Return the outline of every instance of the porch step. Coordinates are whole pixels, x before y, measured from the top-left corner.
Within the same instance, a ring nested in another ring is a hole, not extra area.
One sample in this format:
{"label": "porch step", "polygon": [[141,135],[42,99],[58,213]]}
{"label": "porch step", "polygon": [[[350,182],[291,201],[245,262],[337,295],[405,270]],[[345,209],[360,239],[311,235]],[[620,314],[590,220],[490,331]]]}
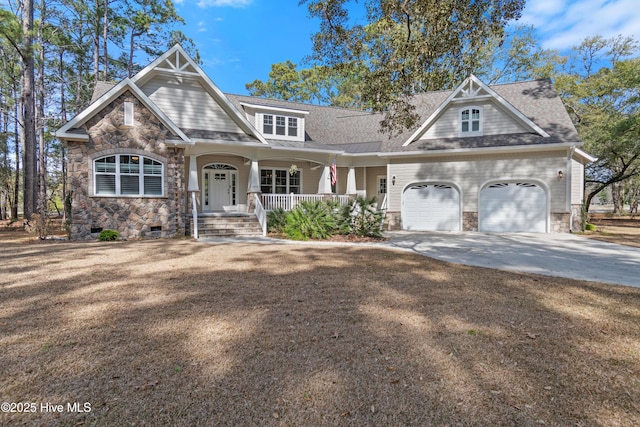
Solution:
{"label": "porch step", "polygon": [[198,227],[199,237],[232,237],[230,236],[247,237],[262,236],[262,229],[255,215],[239,214],[229,214],[225,215],[200,215],[198,218]]}

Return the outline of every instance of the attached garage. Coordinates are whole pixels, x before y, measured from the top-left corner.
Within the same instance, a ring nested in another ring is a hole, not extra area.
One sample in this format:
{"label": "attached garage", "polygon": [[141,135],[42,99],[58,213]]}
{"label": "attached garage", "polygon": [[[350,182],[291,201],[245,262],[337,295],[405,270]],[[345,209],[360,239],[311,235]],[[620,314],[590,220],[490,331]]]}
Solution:
{"label": "attached garage", "polygon": [[547,195],[544,189],[540,185],[530,182],[503,182],[494,183],[484,187],[479,194],[479,211],[478,215],[479,225],[479,231],[490,232],[536,232],[543,233],[547,232],[547,220],[548,216]]}
{"label": "attached garage", "polygon": [[460,192],[453,186],[446,184],[414,184],[407,187],[404,192],[402,202],[402,228],[406,230],[427,231],[460,231],[461,215]]}

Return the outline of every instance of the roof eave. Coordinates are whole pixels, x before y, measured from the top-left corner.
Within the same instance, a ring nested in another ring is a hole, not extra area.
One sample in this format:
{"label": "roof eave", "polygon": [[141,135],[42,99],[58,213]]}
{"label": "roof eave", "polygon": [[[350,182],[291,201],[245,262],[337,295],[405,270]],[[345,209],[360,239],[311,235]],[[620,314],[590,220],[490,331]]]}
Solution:
{"label": "roof eave", "polygon": [[540,144],[509,146],[491,147],[462,148],[458,149],[432,150],[418,150],[403,152],[395,152],[379,153],[380,157],[398,158],[413,157],[431,157],[447,155],[463,155],[472,153],[483,154],[501,153],[530,152],[563,149],[575,147],[579,143],[573,142],[566,143]]}

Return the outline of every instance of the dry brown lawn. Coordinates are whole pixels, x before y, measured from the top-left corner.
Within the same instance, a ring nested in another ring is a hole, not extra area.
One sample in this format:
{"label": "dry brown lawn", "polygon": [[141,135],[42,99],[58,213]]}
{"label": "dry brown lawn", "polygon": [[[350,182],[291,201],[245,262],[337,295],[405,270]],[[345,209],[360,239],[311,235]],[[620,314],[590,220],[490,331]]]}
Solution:
{"label": "dry brown lawn", "polygon": [[640,217],[618,216],[599,214],[592,214],[590,221],[597,227],[595,232],[590,232],[586,233],[587,237],[612,243],[622,244],[627,246],[640,247]]}
{"label": "dry brown lawn", "polygon": [[[0,400],[37,404],[35,413],[0,413],[0,425],[198,426],[229,425],[284,426],[349,425],[482,426],[640,426],[640,289],[455,265],[408,253],[353,245],[276,244],[270,245],[233,244],[213,245],[184,240],[165,240],[104,243],[34,242],[15,232],[0,232]],[[73,413],[67,403],[90,403],[90,412]],[[64,406],[64,413],[43,412],[47,403]]]}

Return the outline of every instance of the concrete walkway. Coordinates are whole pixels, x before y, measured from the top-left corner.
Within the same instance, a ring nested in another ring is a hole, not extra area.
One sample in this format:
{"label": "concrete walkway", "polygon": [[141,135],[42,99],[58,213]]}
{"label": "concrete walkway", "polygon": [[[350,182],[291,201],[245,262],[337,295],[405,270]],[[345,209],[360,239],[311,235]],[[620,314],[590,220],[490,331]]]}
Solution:
{"label": "concrete walkway", "polygon": [[403,249],[441,260],[467,265],[485,267],[518,272],[528,272],[552,276],[640,287],[640,248],[635,248],[603,242],[571,234],[509,234],[414,232],[389,232],[390,240],[382,245],[389,247]]}

